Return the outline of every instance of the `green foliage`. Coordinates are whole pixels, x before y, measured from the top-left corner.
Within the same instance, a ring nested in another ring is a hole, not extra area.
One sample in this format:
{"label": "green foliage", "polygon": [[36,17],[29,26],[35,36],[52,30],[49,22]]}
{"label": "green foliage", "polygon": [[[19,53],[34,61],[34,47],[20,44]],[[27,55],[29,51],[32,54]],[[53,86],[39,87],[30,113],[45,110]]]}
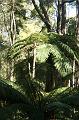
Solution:
{"label": "green foliage", "polygon": [[[4,82],[0,81],[1,85],[0,88],[1,94],[1,98],[6,99],[12,103],[14,103],[14,108],[12,105],[6,109],[13,109],[13,110],[15,114],[15,120],[18,119],[22,119],[21,116],[19,116],[22,115],[23,115],[23,119],[26,119],[28,118],[28,120],[37,120],[39,117],[39,120],[43,120],[44,119],[44,115],[46,112],[49,113],[48,117],[49,119],[51,115],[53,111],[54,113],[56,118],[59,119],[73,119],[73,117],[74,115],[78,117],[79,116],[74,113],[74,108],[77,109],[78,109],[79,103],[78,105],[79,95],[77,88],[76,90],[71,88],[62,88],[56,89],[48,93],[45,92],[45,80],[42,80],[42,76],[44,76],[46,75],[46,65],[49,58],[51,55],[52,64],[58,71],[61,75],[62,77],[66,77],[65,76],[72,73],[72,62],[74,58],[78,63],[79,53],[78,54],[79,49],[76,44],[75,39],[75,37],[67,35],[61,36],[57,34],[53,33],[47,33],[49,34],[43,33],[36,33],[23,40],[17,41],[11,48],[9,52],[9,55],[10,59],[15,59],[16,62],[14,70],[16,81],[14,85],[12,86],[21,86],[19,87],[13,87],[8,84],[8,82],[7,81],[5,85]],[[34,43],[36,43],[36,79],[33,79],[29,76],[28,61],[31,65],[31,72],[32,74],[33,61],[33,57]],[[38,72],[39,66],[41,66],[40,70],[44,71],[43,72],[43,75],[41,73],[41,81],[40,83]],[[20,115],[17,112],[18,110],[22,113]],[[6,110],[4,109],[2,109],[3,112],[6,113]],[[28,56],[28,51],[30,54],[30,56]],[[75,103],[75,100],[77,100],[77,103]],[[21,107],[21,104],[22,106],[26,105],[24,106],[26,107]],[[19,104],[20,105],[21,108],[19,108]],[[14,114],[10,113],[12,114],[14,118]],[[25,114],[26,115],[25,118],[24,117]],[[7,116],[9,113],[8,111],[8,113]],[[71,41],[71,45],[70,43]]]}
{"label": "green foliage", "polygon": [[32,102],[33,102],[39,99],[39,95],[41,100],[42,95],[41,92],[43,89],[42,83],[40,83],[40,81],[36,79],[33,79],[31,80],[28,73],[28,66],[26,65],[28,65],[26,60],[23,61],[15,65],[15,71],[14,71],[16,79],[16,83],[20,85],[21,87],[21,92],[23,89],[25,96],[26,94],[27,99],[31,101]]}
{"label": "green foliage", "polygon": [[[54,103],[50,103],[47,105],[47,109],[49,112],[54,111],[56,115],[56,118],[59,119],[63,119],[67,117],[71,118],[70,117],[72,112],[73,114],[72,110],[72,107],[66,104],[67,103],[56,102],[52,102]],[[58,111],[58,115],[57,113]]]}
{"label": "green foliage", "polygon": [[[16,89],[12,87],[13,86],[8,84],[10,83],[4,82],[7,80],[3,80],[1,77],[0,79],[0,88],[1,94],[0,95],[0,99],[11,101],[14,103],[19,103],[17,102],[23,103],[21,102],[25,103],[28,102],[24,99],[26,99],[24,95],[19,91]],[[18,99],[17,100],[17,98],[18,98]]]}
{"label": "green foliage", "polygon": [[[25,119],[32,120],[37,120],[39,117],[39,120],[43,120],[44,118],[44,113],[48,114],[49,119],[51,115],[54,111],[55,117],[57,119],[73,119],[75,115],[75,118],[78,118],[78,116],[75,112],[74,114],[74,106],[78,111],[79,106],[78,102],[79,98],[79,89],[67,88],[65,87],[57,89],[54,90],[49,93],[48,94],[43,92],[43,94],[42,99],[36,99],[36,96],[33,100],[32,97],[32,95],[34,95],[36,94],[35,91],[37,91],[37,88],[34,92],[34,89],[32,86],[27,86],[28,88],[25,89],[28,89],[31,95],[30,97],[29,95],[27,99],[26,95],[22,95],[22,93],[17,90],[13,88],[2,80],[0,80],[0,98],[5,101],[6,100],[8,104],[0,108],[0,115],[1,120],[5,119],[6,120],[8,119],[13,120],[27,120]],[[37,94],[37,98],[38,97],[40,97],[40,94]],[[34,84],[34,85],[36,89],[35,83]],[[28,94],[28,90],[27,93],[25,94]],[[29,99],[30,98],[30,101],[28,101]],[[77,100],[77,102],[74,101]],[[29,81],[32,82],[34,81]],[[30,90],[32,89],[32,91]],[[40,90],[39,91],[40,93]],[[30,88],[31,87],[31,89]]]}
{"label": "green foliage", "polygon": [[[74,19],[69,19],[68,35],[59,35],[55,33],[51,32],[52,33],[41,33],[43,32],[32,34],[27,38],[23,40],[19,40],[14,44],[12,46],[8,46],[5,40],[4,43],[1,37],[0,38],[0,71],[1,75],[0,80],[0,120],[50,120],[52,115],[53,119],[67,120],[71,119],[78,120],[79,118],[79,89],[63,87],[55,89],[50,92],[45,92],[46,80],[50,80],[49,78],[45,79],[49,73],[49,77],[53,76],[52,77],[53,80],[60,75],[62,79],[62,77],[66,78],[67,76],[72,74],[72,63],[75,58],[76,63],[77,65],[79,58],[79,48],[77,47],[75,35],[75,23]],[[17,0],[19,1],[15,1],[14,10],[16,22],[16,30],[19,35],[20,28],[23,28],[23,23],[25,27],[26,26],[25,19],[26,21],[26,16],[30,16],[32,21],[32,17],[35,20],[38,15],[37,16],[35,9],[29,9],[28,13],[26,9],[28,2],[30,6],[31,5],[31,1],[27,0],[28,1],[22,0]],[[7,31],[8,33],[10,22],[9,16],[12,9],[12,0],[7,1],[3,0],[2,2],[1,0],[1,13],[0,15],[4,17],[4,19],[1,19],[1,30]],[[50,15],[50,19],[54,10],[53,4],[54,0],[48,0],[39,0],[39,5],[36,3],[37,7],[39,6],[38,11],[42,17],[43,22],[46,20],[45,22],[50,23],[48,16],[47,17],[45,13],[47,10],[47,15],[51,14]],[[14,67],[14,70],[12,74],[14,74],[16,81],[14,82],[11,81],[6,79],[3,79],[2,76],[5,78],[5,71],[9,72],[8,71],[9,67]],[[35,78],[32,78],[33,71],[34,51],[35,47],[36,49],[36,53],[35,58],[36,56],[35,65]],[[10,64],[13,60],[15,66],[10,66],[6,64]],[[56,79],[56,82],[60,80],[61,79]],[[55,69],[56,70],[58,74],[55,73]],[[76,111],[75,113],[74,111],[74,107]],[[40,4],[44,5],[45,6],[41,6]],[[51,72],[53,73],[51,76]],[[4,68],[4,70],[1,69]],[[28,15],[25,14],[27,13]],[[3,27],[5,26],[6,28]],[[44,20],[43,19],[44,16]]]}
{"label": "green foliage", "polygon": [[[74,58],[77,62],[78,61],[79,55],[78,51],[79,49],[76,44],[75,40],[76,38],[72,36],[67,35],[63,36],[57,35],[59,34],[51,33],[48,34],[44,33],[45,34],[41,33],[36,33],[25,39],[17,42],[12,46],[10,55],[11,55],[12,58],[14,58],[18,56],[22,55],[22,49],[24,52],[25,56],[28,56],[28,51],[30,50],[32,53],[33,49],[34,43],[36,43],[36,47],[37,51],[36,58],[37,59],[36,62],[43,63],[41,62],[46,62],[46,61],[48,58],[51,53],[52,55],[52,60],[54,63],[54,65],[61,75],[61,76],[65,77],[68,74],[72,73],[72,66],[71,62]],[[70,43],[71,41],[71,45]]]}

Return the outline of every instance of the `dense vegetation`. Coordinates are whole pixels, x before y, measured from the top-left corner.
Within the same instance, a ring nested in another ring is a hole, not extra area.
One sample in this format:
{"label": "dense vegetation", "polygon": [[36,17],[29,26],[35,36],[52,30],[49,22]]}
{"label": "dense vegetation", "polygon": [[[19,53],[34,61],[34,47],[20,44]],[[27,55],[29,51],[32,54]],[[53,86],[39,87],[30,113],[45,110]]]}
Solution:
{"label": "dense vegetation", "polygon": [[[0,61],[0,120],[63,120],[79,120],[79,0],[21,0],[2,0],[0,3]],[[74,17],[67,16],[67,10],[68,12],[67,6],[71,7],[71,12],[73,8],[77,11]]]}

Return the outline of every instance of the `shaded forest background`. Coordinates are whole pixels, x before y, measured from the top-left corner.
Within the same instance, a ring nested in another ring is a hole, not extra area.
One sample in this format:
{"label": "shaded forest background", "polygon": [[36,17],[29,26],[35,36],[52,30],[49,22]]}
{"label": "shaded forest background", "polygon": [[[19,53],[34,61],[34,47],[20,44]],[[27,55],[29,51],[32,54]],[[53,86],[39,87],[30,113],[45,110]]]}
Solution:
{"label": "shaded forest background", "polygon": [[[17,0],[19,1],[13,0],[0,0],[0,120],[63,120],[79,120],[79,0]],[[75,16],[73,17],[72,9],[76,10],[75,12]],[[66,14],[70,11],[71,17]],[[71,8],[68,12],[68,6]]]}

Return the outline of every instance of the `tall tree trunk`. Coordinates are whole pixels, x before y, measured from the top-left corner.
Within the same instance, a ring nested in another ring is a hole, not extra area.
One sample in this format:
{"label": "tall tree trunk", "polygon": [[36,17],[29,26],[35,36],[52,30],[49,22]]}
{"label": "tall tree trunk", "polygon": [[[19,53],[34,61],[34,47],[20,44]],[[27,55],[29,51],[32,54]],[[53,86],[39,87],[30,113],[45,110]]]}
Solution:
{"label": "tall tree trunk", "polygon": [[[79,46],[79,0],[76,0],[76,34],[77,42],[76,40],[77,43],[78,48]],[[79,76],[78,79],[79,81]],[[78,69],[78,68],[77,67],[77,69]]]}
{"label": "tall tree trunk", "polygon": [[66,33],[66,3],[64,3],[64,0],[62,0],[61,9],[62,7],[62,14],[61,27],[61,33],[64,34]]}
{"label": "tall tree trunk", "polygon": [[71,80],[69,78],[68,83],[68,87],[71,87]]}
{"label": "tall tree trunk", "polygon": [[61,5],[60,0],[58,0],[57,7],[57,33],[60,34],[61,32]]}
{"label": "tall tree trunk", "polygon": [[47,11],[44,6],[44,1],[43,0],[39,0],[40,4],[40,8],[42,9],[42,14],[44,15],[46,27],[47,27],[48,32],[51,32],[51,28],[52,30],[51,25]]}
{"label": "tall tree trunk", "polygon": [[79,0],[76,0],[76,30],[77,42],[78,47],[79,45]]}
{"label": "tall tree trunk", "polygon": [[73,60],[72,73],[72,86],[74,89],[75,85],[75,60]]}
{"label": "tall tree trunk", "polygon": [[32,78],[35,78],[35,70],[36,58],[36,43],[34,43],[33,54],[33,67]]}
{"label": "tall tree trunk", "polygon": [[16,23],[14,11],[14,7],[15,1],[13,0],[12,3],[12,8],[11,6],[12,11],[11,9],[10,20],[10,29],[11,41],[11,45],[13,45],[16,39]]}
{"label": "tall tree trunk", "polygon": [[[16,39],[16,23],[14,11],[15,11],[14,8],[15,10],[14,6],[15,8],[15,0],[12,0],[11,12],[10,17],[10,40],[11,46],[15,43]],[[11,70],[10,73],[11,71],[10,75],[11,73],[10,80],[13,81],[14,81],[14,73],[13,75],[14,67],[14,60],[12,60],[10,66]]]}
{"label": "tall tree trunk", "polygon": [[1,62],[1,57],[0,59],[0,72],[1,70],[2,65]]}
{"label": "tall tree trunk", "polygon": [[31,79],[31,69],[30,58],[30,51],[28,49],[28,70],[29,76]]}

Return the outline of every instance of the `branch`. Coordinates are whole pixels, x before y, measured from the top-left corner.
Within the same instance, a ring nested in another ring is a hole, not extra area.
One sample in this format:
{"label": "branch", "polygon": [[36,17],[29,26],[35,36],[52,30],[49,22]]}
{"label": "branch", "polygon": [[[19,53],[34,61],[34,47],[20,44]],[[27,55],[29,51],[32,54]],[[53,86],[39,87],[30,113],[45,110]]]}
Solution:
{"label": "branch", "polygon": [[65,0],[64,3],[70,3],[76,1],[74,0]]}
{"label": "branch", "polygon": [[44,17],[41,13],[40,9],[38,7],[35,2],[35,0],[32,0],[32,2],[35,8],[43,22],[44,22]]}
{"label": "branch", "polygon": [[49,18],[46,10],[44,6],[44,4],[42,0],[39,0],[40,4],[40,8],[42,9],[42,13],[44,14],[45,20],[46,18],[49,22]]}
{"label": "branch", "polygon": [[[51,31],[51,27],[50,23],[48,19],[46,19],[47,17],[47,13],[45,12],[47,12],[44,7],[42,9],[41,7],[43,14],[41,14],[41,12],[39,8],[36,4],[35,0],[32,0],[32,2],[35,8],[39,15],[41,19],[45,24],[49,33]],[[44,8],[44,12],[43,11]],[[44,14],[44,17],[43,15]]]}

